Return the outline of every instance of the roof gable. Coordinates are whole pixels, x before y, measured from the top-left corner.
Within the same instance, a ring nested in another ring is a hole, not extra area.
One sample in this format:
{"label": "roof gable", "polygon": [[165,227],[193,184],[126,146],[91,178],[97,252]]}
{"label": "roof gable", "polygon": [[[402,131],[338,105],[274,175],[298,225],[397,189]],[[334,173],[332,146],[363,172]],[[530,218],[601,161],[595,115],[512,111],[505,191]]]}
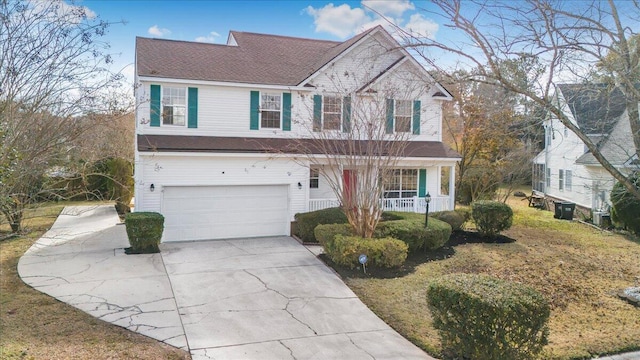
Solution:
{"label": "roof gable", "polygon": [[559,84],[558,87],[579,128],[586,134],[609,134],[624,112],[626,108],[626,99],[622,92],[617,88],[612,88],[605,84]]}

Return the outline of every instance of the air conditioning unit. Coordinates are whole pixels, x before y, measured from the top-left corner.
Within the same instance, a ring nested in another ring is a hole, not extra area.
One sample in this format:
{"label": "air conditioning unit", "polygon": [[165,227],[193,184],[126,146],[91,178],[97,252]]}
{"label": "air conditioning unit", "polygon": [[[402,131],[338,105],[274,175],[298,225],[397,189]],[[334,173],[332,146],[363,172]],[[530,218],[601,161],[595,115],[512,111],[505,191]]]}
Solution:
{"label": "air conditioning unit", "polygon": [[601,226],[602,222],[602,216],[607,213],[599,211],[594,211],[593,214],[593,224],[597,226]]}

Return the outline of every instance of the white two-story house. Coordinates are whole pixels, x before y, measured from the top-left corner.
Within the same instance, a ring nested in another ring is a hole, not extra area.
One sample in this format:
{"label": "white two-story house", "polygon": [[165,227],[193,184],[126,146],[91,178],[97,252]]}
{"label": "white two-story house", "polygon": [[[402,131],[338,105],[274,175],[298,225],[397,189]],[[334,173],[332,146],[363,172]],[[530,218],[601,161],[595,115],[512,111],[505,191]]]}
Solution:
{"label": "white two-story house", "polygon": [[[431,194],[430,211],[454,209],[455,164],[460,156],[442,143],[442,102],[450,100],[452,96],[426,72],[424,68],[381,27],[376,27],[343,42],[308,39],[231,31],[225,45],[158,39],[136,38],[136,123],[135,181],[136,211],[155,211],[165,215],[164,241],[174,241],[288,235],[294,214],[339,205],[327,179],[327,155],[341,157],[344,146],[321,147],[307,146],[321,135],[344,142],[357,120],[356,115],[366,103],[369,109],[379,99],[381,117],[364,121],[383,121],[389,140],[398,139],[393,135],[402,134],[407,141],[385,194],[385,206],[403,210],[425,211],[424,195]],[[356,165],[339,169],[346,174],[358,172]],[[361,136],[357,141],[364,145],[369,139]]]}
{"label": "white two-story house", "polygon": [[[580,139],[556,118],[551,118],[544,122],[545,132],[545,149],[534,158],[534,168],[533,187],[534,191],[552,200],[574,202],[584,213],[594,212],[594,216],[608,212],[610,208],[610,196],[615,180],[601,165]],[[635,149],[627,114],[625,97],[619,89],[612,89],[604,84],[561,84],[556,86],[556,97],[565,114],[597,145],[604,157],[625,175],[638,168],[635,156]]]}

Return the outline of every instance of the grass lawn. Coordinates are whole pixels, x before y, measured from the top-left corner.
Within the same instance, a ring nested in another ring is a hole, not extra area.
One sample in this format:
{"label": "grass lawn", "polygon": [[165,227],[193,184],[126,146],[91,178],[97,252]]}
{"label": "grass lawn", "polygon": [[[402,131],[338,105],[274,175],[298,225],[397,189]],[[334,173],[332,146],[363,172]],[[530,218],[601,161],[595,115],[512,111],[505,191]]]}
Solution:
{"label": "grass lawn", "polygon": [[[64,205],[48,205],[29,211],[25,221],[26,235],[0,241],[0,359],[190,359],[189,353],[161,343],[155,340],[97,319],[73,307],[29,287],[18,277],[17,264],[20,257],[53,223]],[[0,225],[0,239],[8,235],[8,225]]]}
{"label": "grass lawn", "polygon": [[607,354],[640,349],[640,309],[618,298],[615,294],[623,288],[640,285],[640,242],[636,239],[601,231],[580,223],[554,219],[552,212],[528,208],[526,202],[514,197],[509,203],[514,210],[514,226],[503,234],[517,241],[509,243],[467,243],[447,249],[451,257],[423,262],[407,275],[386,279],[348,275],[344,280],[373,311],[404,336],[434,356],[439,356],[440,345],[437,333],[433,326],[425,295],[426,284],[436,276],[453,273],[482,273],[530,285],[542,293],[552,305],[549,344],[542,355],[543,359],[577,359],[590,358],[599,354]]}

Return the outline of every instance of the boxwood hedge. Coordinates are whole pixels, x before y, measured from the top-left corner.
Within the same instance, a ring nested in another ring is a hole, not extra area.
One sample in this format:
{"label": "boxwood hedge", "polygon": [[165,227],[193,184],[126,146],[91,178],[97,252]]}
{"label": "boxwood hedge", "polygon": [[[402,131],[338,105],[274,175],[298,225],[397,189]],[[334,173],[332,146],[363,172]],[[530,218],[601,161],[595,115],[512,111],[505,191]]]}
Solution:
{"label": "boxwood hedge", "polygon": [[367,255],[368,259],[367,265],[386,268],[397,267],[401,266],[407,258],[408,248],[407,244],[400,240],[392,238],[370,238],[370,239],[353,236],[346,236],[338,234],[329,242],[329,246],[325,248],[327,255],[333,261],[337,264],[353,268],[359,266],[359,256],[363,254]]}
{"label": "boxwood hedge", "polygon": [[330,208],[304,213],[299,213],[295,215],[297,233],[296,234],[299,238],[305,242],[317,242],[314,231],[317,225],[324,224],[343,224],[348,222],[347,218],[342,209],[337,207],[335,208]]}
{"label": "boxwood hedge", "polygon": [[529,287],[516,283],[506,281],[485,275],[467,274],[453,274],[437,278],[427,286],[427,300],[434,322],[434,326],[438,331],[442,341],[443,353],[447,358],[473,359],[478,360],[511,359],[515,360],[535,358],[547,343],[550,308],[548,303],[541,294]]}
{"label": "boxwood hedge", "polygon": [[483,236],[495,238],[501,231],[508,229],[512,226],[513,216],[513,211],[507,204],[495,201],[477,201],[472,204],[472,215],[478,231]]}
{"label": "boxwood hedge", "polygon": [[159,245],[162,235],[164,226],[164,216],[155,212],[136,212],[126,214],[125,221],[126,230],[131,247],[127,253],[155,253],[159,252]]}
{"label": "boxwood hedge", "polygon": [[415,213],[397,212],[384,212],[382,218],[401,219],[380,222],[376,229],[376,237],[392,237],[406,242],[410,251],[414,251],[423,248],[427,250],[434,250],[443,246],[449,239],[452,232],[451,226],[445,222],[430,217],[428,223],[428,227],[424,228],[424,215]]}

